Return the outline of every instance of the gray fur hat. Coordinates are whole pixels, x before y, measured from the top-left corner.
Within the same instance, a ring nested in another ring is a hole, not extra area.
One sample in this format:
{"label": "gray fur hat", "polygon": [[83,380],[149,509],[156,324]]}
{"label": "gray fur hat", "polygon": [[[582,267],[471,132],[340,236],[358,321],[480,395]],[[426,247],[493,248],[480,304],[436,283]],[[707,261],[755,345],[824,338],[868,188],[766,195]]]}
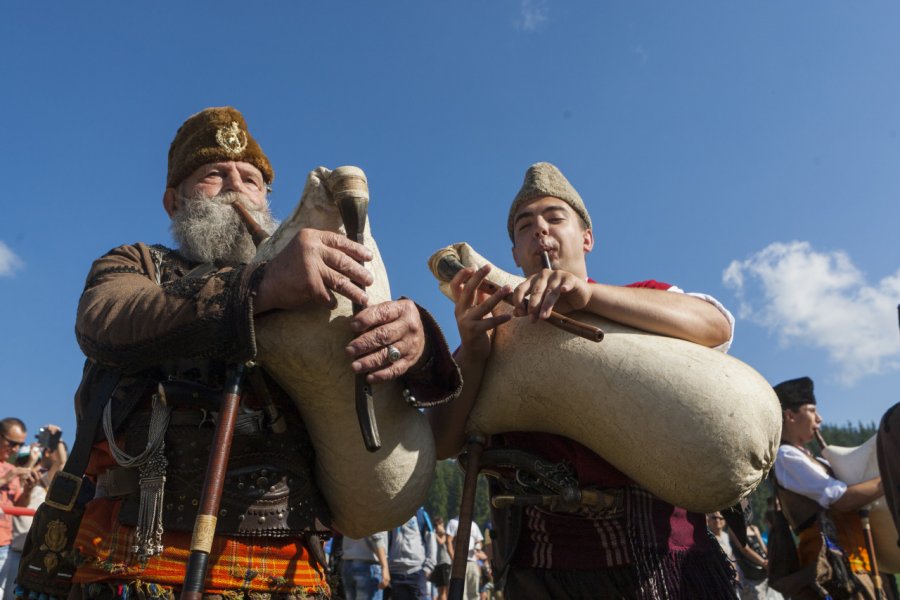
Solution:
{"label": "gray fur hat", "polygon": [[591,220],[582,198],[557,167],[550,163],[544,162],[532,164],[527,171],[521,188],[513,200],[508,214],[508,232],[511,240],[514,241],[514,235],[513,228],[515,215],[521,206],[538,197],[547,196],[558,198],[569,204],[572,208],[582,219],[588,228],[592,227]]}

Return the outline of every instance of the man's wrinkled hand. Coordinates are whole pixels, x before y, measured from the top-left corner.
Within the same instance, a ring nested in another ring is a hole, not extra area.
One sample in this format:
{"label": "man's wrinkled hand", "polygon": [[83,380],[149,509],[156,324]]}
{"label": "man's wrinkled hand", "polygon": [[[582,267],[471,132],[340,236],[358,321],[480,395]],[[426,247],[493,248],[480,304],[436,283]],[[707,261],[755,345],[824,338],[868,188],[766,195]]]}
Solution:
{"label": "man's wrinkled hand", "polygon": [[[389,301],[367,307],[352,317],[350,321],[350,329],[359,335],[349,343],[345,350],[348,356],[352,359],[351,368],[356,374],[366,374],[366,381],[370,383],[381,383],[398,378],[419,362],[426,350],[426,338],[418,309],[411,300],[404,299],[396,301]],[[392,361],[389,355],[389,346],[396,348],[400,355],[396,360]]]}
{"label": "man's wrinkled hand", "polygon": [[335,293],[344,296],[353,302],[365,306],[368,302],[368,297],[360,287],[371,285],[375,279],[360,263],[372,259],[372,253],[365,247],[337,233],[304,228],[269,263],[259,287],[255,303],[255,312],[260,313],[272,309],[300,309],[314,306],[332,308],[336,305]]}

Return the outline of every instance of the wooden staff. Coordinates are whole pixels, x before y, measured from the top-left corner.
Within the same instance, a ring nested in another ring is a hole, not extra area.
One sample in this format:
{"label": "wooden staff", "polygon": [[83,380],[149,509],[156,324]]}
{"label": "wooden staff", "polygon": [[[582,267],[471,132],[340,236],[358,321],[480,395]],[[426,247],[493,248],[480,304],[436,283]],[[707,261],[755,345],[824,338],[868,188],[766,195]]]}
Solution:
{"label": "wooden staff", "polygon": [[[356,167],[339,167],[333,171],[327,182],[328,188],[339,209],[348,238],[360,244],[365,244],[364,233],[367,217],[367,209],[369,198],[368,188],[364,173]],[[366,380],[366,374],[357,374],[355,378],[355,403],[357,416],[365,446],[370,453],[379,450],[381,445],[374,408],[374,399],[372,387]],[[354,316],[364,308],[360,305],[353,302],[352,307]],[[364,290],[366,286],[358,286]]]}
{"label": "wooden staff", "polygon": [[223,401],[220,409],[213,442],[211,449],[198,513],[194,525],[188,562],[181,594],[181,600],[202,600],[204,584],[208,568],[208,561],[214,537],[225,477],[234,431],[234,427],[240,404],[244,370],[244,364],[239,364],[228,370]]}
{"label": "wooden staff", "polygon": [[[863,508],[858,511],[861,521],[866,547],[870,560],[870,575],[872,579],[877,600],[884,600],[885,594],[879,570],[878,570],[873,537],[870,522],[868,509]],[[816,440],[820,446],[820,450],[824,450],[828,445],[819,430],[815,430],[814,433]]]}
{"label": "wooden staff", "polygon": [[865,508],[861,508],[859,514],[865,536],[866,547],[870,560],[870,574],[872,578],[877,600],[884,600],[885,594],[877,563],[874,547],[874,540],[870,523],[869,514],[869,510]]}
{"label": "wooden staff", "polygon": [[478,474],[480,469],[480,459],[485,442],[485,438],[479,435],[472,435],[469,439],[467,445],[467,457],[464,484],[462,494],[457,535],[454,541],[454,552],[448,596],[449,600],[462,600],[465,586],[465,580],[474,510]]}
{"label": "wooden staff", "polygon": [[[554,311],[552,311],[546,322],[568,332],[588,340],[596,342],[602,341],[604,334],[602,329],[571,318]],[[437,266],[438,274],[443,281],[449,283],[457,273],[465,267],[454,254],[447,253],[440,257]],[[478,287],[491,294],[499,290],[500,286],[485,278]],[[510,299],[511,294],[503,299],[507,304],[513,305]]]}
{"label": "wooden staff", "polygon": [[[195,521],[192,535],[191,546],[181,593],[180,600],[202,600],[210,553],[214,539],[218,513],[221,502],[225,476],[233,438],[235,424],[240,405],[245,365],[237,364],[228,370],[213,442],[210,452],[198,513]],[[232,206],[239,216],[250,233],[256,246],[269,236],[239,202],[233,202]]]}

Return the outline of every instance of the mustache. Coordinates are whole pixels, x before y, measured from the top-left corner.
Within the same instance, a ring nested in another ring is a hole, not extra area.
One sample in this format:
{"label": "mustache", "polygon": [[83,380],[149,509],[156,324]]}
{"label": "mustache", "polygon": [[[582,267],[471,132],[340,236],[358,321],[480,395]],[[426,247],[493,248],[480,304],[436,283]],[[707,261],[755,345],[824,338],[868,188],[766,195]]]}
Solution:
{"label": "mustache", "polygon": [[[280,223],[271,214],[268,202],[261,208],[257,207],[246,194],[234,191],[219,193],[213,196],[207,196],[199,193],[193,196],[179,195],[178,199],[183,207],[187,207],[194,211],[202,211],[205,204],[206,210],[216,212],[224,217],[224,213],[233,214],[235,222],[247,226],[235,210],[232,205],[236,204],[242,207],[264,232],[270,235],[275,231]],[[213,204],[216,208],[210,207],[209,203]],[[224,208],[229,207],[233,213]]]}
{"label": "mustache", "polygon": [[185,199],[192,200],[197,200],[201,199],[223,205],[239,204],[249,211],[260,210],[254,206],[246,194],[234,191],[221,192],[213,196],[205,196],[199,195]]}

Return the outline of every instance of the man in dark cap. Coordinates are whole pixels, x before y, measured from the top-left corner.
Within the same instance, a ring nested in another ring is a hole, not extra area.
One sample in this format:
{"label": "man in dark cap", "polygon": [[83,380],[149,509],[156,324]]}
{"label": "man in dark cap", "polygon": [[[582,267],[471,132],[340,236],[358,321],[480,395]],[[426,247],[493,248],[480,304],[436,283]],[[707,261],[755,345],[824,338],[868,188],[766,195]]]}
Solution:
{"label": "man in dark cap", "polygon": [[[883,496],[881,477],[850,485],[835,478],[827,461],[815,458],[805,446],[813,440],[822,420],[817,411],[813,380],[806,376],[782,382],[774,387],[783,411],[782,442],[777,453],[774,470],[779,498],[786,516],[799,539],[798,552],[801,566],[812,564],[817,560],[822,544],[822,532],[833,537],[846,554],[852,571],[864,589],[859,590],[853,598],[863,599],[874,598],[873,582],[869,575],[870,565],[860,520],[857,510]],[[810,587],[800,598],[819,598],[818,593]]]}
{"label": "man in dark cap", "polygon": [[[879,466],[879,470],[884,480],[883,484],[886,502],[895,524],[896,529],[900,532],[900,402],[887,410],[880,423],[877,442],[877,455]],[[898,305],[898,322],[900,322],[900,305]],[[900,548],[900,537],[896,542]]]}
{"label": "man in dark cap", "polygon": [[[254,319],[272,309],[301,311],[330,305],[337,293],[365,307],[348,322],[347,367],[374,384],[402,377],[413,398],[431,402],[453,397],[460,385],[459,373],[432,318],[407,299],[371,305],[360,287],[372,284],[372,275],[359,263],[372,259],[369,249],[336,233],[305,228],[270,261],[249,263],[256,251],[251,235],[232,204],[241,205],[263,229],[271,233],[276,225],[268,210],[268,192],[274,178],[272,166],[237,109],[208,108],[186,119],[171,143],[163,202],[178,249],[140,243],[116,248],[92,264],[79,305],[76,326],[77,340],[88,359],[79,397],[79,414],[100,394],[111,399],[103,430],[117,432],[94,447],[86,473],[97,481],[97,495],[87,503],[74,545],[78,567],[74,578],[84,598],[174,598],[182,584],[218,407],[229,365],[253,362],[256,354]],[[314,452],[294,404],[264,372],[245,389],[211,550],[204,593],[229,598],[319,598],[328,596],[319,537],[329,533],[330,511],[315,485],[311,469]],[[51,562],[32,560],[33,580],[49,579],[68,550],[60,545],[57,525],[54,545],[38,539],[33,547]],[[287,432],[279,433],[262,405],[272,401],[287,422]],[[104,384],[115,374],[115,386]]]}
{"label": "man in dark cap", "polygon": [[[493,553],[496,574],[509,600],[537,598],[687,598],[730,599],[734,597],[731,572],[717,542],[707,532],[705,514],[690,513],[660,500],[577,441],[560,436],[535,432],[513,432],[491,437],[490,444],[528,452],[562,468],[572,468],[581,486],[608,491],[618,503],[612,511],[582,505],[574,512],[560,512],[533,505],[496,511],[492,518],[498,534]],[[462,345],[455,355],[465,378],[463,392],[455,402],[429,412],[440,456],[454,456],[463,447],[466,420],[475,400],[492,350],[491,331],[509,320],[509,315],[491,316],[491,310],[509,293],[518,316],[547,320],[552,309],[563,312],[584,310],[643,330],[679,338],[726,351],[731,342],[733,318],[715,299],[703,294],[685,294],[675,286],[651,280],[624,286],[602,284],[588,278],[586,257],[595,243],[590,216],[579,193],[552,163],[536,163],[527,170],[524,183],[510,206],[507,226],[514,260],[527,278],[515,290],[504,288],[489,297],[476,291],[490,269],[460,271],[451,284]],[[551,269],[542,261],[546,252]]]}

